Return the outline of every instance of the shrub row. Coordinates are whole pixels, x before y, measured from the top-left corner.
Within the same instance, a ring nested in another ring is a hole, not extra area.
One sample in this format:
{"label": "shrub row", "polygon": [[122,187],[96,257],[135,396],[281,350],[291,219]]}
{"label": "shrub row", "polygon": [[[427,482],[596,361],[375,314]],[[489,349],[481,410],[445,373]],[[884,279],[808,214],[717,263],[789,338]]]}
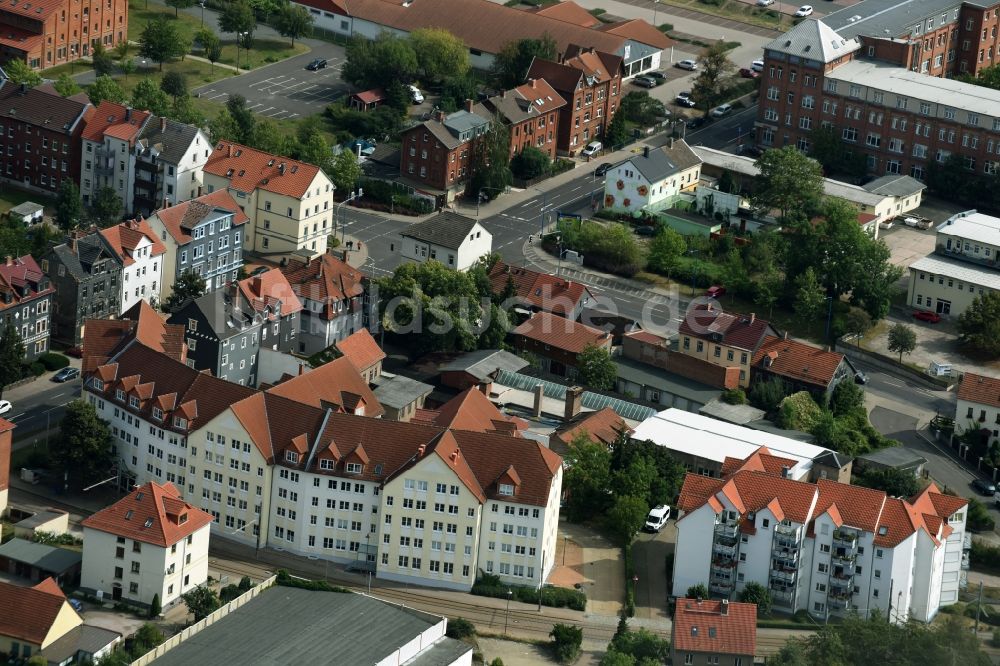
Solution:
{"label": "shrub row", "polygon": [[282,586],[298,588],[314,591],[319,591],[345,593],[351,593],[350,590],[341,586],[334,586],[325,581],[318,581],[305,579],[291,576],[287,570],[281,569],[277,571],[277,584]]}
{"label": "shrub row", "polygon": [[44,366],[46,370],[51,371],[59,370],[66,367],[70,364],[69,358],[61,354],[49,352],[38,357],[38,361]]}
{"label": "shrub row", "polygon": [[[521,586],[509,586],[501,582],[499,577],[491,574],[482,573],[472,587],[472,594],[487,597],[506,599],[510,590],[512,600],[527,603],[539,603],[539,592],[537,588]],[[541,604],[545,606],[583,611],[586,607],[586,596],[582,591],[553,587],[542,587],[541,592]]]}

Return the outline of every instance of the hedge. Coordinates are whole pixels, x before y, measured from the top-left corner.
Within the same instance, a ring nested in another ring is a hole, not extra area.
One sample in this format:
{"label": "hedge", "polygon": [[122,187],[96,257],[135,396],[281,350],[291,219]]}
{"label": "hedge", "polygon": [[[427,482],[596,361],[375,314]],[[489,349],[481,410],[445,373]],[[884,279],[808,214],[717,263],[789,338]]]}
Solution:
{"label": "hedge", "polygon": [[[480,576],[472,587],[472,594],[482,596],[504,599],[508,599],[508,590],[512,592],[511,599],[521,602],[537,604],[539,600],[539,589],[531,587],[507,585],[501,582],[498,576],[481,572]],[[545,606],[583,611],[586,607],[586,595],[581,591],[555,587],[542,587],[541,592],[541,604]]]}
{"label": "hedge", "polygon": [[988,573],[1000,573],[1000,547],[991,546],[977,539],[973,539],[970,554],[970,565],[972,569]]}
{"label": "hedge", "polygon": [[277,584],[281,586],[299,588],[314,591],[319,591],[343,593],[351,593],[351,590],[340,586],[331,585],[325,581],[317,581],[291,576],[287,570],[279,569],[277,573]]}
{"label": "hedge", "polygon": [[69,359],[65,356],[57,353],[48,352],[40,356],[36,359],[49,371],[59,370],[68,366],[70,363]]}

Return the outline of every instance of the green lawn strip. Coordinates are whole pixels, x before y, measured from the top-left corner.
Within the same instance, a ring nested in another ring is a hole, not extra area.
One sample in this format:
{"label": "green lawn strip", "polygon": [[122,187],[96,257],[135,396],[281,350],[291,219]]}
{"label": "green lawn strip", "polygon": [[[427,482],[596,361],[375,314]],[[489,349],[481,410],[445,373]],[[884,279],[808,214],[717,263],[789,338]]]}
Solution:
{"label": "green lawn strip", "polygon": [[60,65],[44,70],[40,72],[43,78],[55,80],[63,74],[77,75],[92,69],[92,63],[85,61],[76,61],[78,62]]}

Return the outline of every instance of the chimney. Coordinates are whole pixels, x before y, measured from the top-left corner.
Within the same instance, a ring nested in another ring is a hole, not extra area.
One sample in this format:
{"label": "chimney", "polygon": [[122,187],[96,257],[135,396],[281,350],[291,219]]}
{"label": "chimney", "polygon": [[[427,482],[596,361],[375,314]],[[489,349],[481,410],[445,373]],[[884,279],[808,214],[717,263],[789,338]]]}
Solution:
{"label": "chimney", "polygon": [[418,459],[423,457],[425,453],[426,449],[426,445],[422,444],[418,447],[417,456]]}
{"label": "chimney", "polygon": [[644,146],[643,150],[643,154],[644,158],[648,158],[649,157],[649,153],[650,151],[649,146]]}
{"label": "chimney", "polygon": [[788,338],[788,333],[787,329],[786,329],[783,334],[782,337],[783,340],[787,340]]}
{"label": "chimney", "polygon": [[787,466],[782,466],[782,478],[789,478],[790,470],[791,469]]}
{"label": "chimney", "polygon": [[304,365],[299,365],[298,370],[298,375],[300,376],[304,374],[305,374],[305,370]]}
{"label": "chimney", "polygon": [[826,345],[825,348],[824,348],[827,353],[830,353],[832,350],[830,345]]}
{"label": "chimney", "polygon": [[537,79],[532,78],[530,81],[532,89],[537,89]]}
{"label": "chimney", "polygon": [[165,133],[167,125],[167,121],[166,117],[161,117],[160,120],[160,131]]}
{"label": "chimney", "polygon": [[564,420],[569,421],[580,413],[582,404],[582,399],[583,387],[577,386],[567,388],[565,399],[565,403]]}
{"label": "chimney", "polygon": [[6,266],[10,266],[14,265],[14,262],[12,256],[8,255],[5,258],[5,264]]}
{"label": "chimney", "polygon": [[279,175],[284,175],[286,168],[286,164],[283,162],[281,162],[278,167]]}
{"label": "chimney", "polygon": [[474,104],[473,100],[469,99],[466,99],[464,107],[467,112],[472,113],[473,111]]}
{"label": "chimney", "polygon": [[492,382],[489,380],[478,382],[477,388],[480,392],[488,398],[491,392]]}
{"label": "chimney", "polygon": [[755,320],[755,313],[751,312],[750,315],[749,319],[749,323],[750,325],[754,324]]}
{"label": "chimney", "polygon": [[533,416],[538,419],[542,413],[542,401],[544,388],[544,384],[536,384],[533,391],[534,396],[533,409]]}
{"label": "chimney", "polygon": [[233,155],[233,148],[232,144],[229,144],[227,148],[227,157],[232,157]]}
{"label": "chimney", "polygon": [[436,120],[443,123],[446,117],[446,113],[443,111],[439,110],[436,114]]}
{"label": "chimney", "polygon": [[132,110],[131,106],[126,106],[125,113],[125,120],[126,122],[130,122],[132,117]]}
{"label": "chimney", "polygon": [[457,463],[457,461],[459,457],[459,452],[460,451],[456,450],[451,453],[449,457],[452,463]]}
{"label": "chimney", "polygon": [[721,601],[721,615],[728,616],[728,608],[729,602],[726,598]]}

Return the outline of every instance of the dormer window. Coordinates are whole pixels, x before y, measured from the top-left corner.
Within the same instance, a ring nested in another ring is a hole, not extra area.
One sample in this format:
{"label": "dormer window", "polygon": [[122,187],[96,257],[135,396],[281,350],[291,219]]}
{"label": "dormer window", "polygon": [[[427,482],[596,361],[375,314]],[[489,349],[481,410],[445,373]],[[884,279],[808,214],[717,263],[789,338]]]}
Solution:
{"label": "dormer window", "polygon": [[501,483],[499,486],[499,494],[503,496],[514,496],[514,486],[511,484],[505,484]]}
{"label": "dormer window", "polygon": [[298,464],[299,460],[299,454],[293,451],[285,451],[285,461],[292,464]]}
{"label": "dormer window", "polygon": [[174,417],[173,423],[175,427],[186,429],[187,427],[187,419],[179,417]]}
{"label": "dormer window", "polygon": [[129,405],[134,408],[139,408],[140,404],[138,397],[133,395],[129,397]]}
{"label": "dormer window", "polygon": [[95,390],[102,391],[104,390],[104,382],[95,376],[91,381],[91,385]]}
{"label": "dormer window", "polygon": [[363,465],[359,463],[346,463],[346,472],[350,474],[358,474],[362,473]]}
{"label": "dormer window", "polygon": [[115,392],[116,399],[120,401],[124,401],[125,399],[125,392],[121,389],[116,389],[116,394]]}
{"label": "dormer window", "polygon": [[319,465],[321,470],[332,471],[335,469],[335,461],[327,459],[321,459]]}
{"label": "dormer window", "polygon": [[163,417],[163,411],[157,407],[153,407],[152,412],[152,416],[155,420],[162,421]]}

